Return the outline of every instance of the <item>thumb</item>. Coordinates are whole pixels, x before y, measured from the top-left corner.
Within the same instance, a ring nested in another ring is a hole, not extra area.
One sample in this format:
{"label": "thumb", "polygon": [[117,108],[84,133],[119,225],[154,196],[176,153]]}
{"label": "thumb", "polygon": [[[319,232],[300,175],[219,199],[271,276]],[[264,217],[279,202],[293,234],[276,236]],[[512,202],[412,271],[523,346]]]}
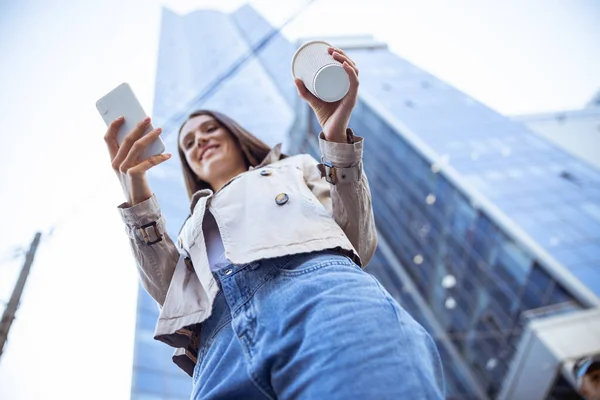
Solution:
{"label": "thumb", "polygon": [[294,80],[299,96],[308,102],[311,107],[314,108],[318,106],[320,104],[321,100],[316,97],[307,89],[301,79],[295,78]]}

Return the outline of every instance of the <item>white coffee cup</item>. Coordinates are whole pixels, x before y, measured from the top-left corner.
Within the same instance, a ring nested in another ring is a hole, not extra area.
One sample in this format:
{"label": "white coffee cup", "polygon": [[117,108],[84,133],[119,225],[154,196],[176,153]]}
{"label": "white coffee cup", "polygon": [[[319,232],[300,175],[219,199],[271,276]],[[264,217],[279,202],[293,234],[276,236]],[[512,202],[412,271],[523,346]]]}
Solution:
{"label": "white coffee cup", "polygon": [[318,98],[326,102],[335,102],[343,98],[348,92],[350,85],[348,74],[344,69],[342,63],[336,60],[328,52],[328,47],[333,47],[325,41],[311,41],[298,48],[293,57],[292,62],[292,74],[294,78],[300,79],[311,93]]}

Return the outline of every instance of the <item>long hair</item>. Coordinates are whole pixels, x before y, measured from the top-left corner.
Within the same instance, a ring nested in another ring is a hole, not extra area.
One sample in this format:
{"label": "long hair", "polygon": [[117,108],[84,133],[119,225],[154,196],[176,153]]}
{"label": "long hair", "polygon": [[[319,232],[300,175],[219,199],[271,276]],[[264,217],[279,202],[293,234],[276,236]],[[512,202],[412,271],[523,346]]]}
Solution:
{"label": "long hair", "polygon": [[[177,143],[178,153],[181,161],[184,179],[190,201],[196,191],[207,188],[211,188],[209,183],[199,178],[193,171],[187,162],[185,155],[179,144],[181,134],[183,127],[188,120],[194,117],[202,115],[207,115],[211,116],[227,129],[227,130],[233,137],[238,146],[241,148],[247,170],[251,166],[256,166],[264,159],[271,149],[270,147],[254,135],[242,127],[231,118],[219,112],[205,109],[201,109],[191,113],[186,120],[181,125],[178,132]],[[282,153],[280,157],[282,159],[288,156]]]}

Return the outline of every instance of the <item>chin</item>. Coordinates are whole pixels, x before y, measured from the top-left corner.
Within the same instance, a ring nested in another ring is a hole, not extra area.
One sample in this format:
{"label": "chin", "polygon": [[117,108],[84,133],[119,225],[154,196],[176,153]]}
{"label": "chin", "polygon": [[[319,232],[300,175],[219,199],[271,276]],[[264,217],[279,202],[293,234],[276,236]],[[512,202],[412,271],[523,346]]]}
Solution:
{"label": "chin", "polygon": [[226,163],[222,162],[222,161],[219,156],[215,155],[210,157],[210,159],[206,161],[208,162],[203,166],[204,173],[212,175],[218,173],[223,170],[226,169]]}

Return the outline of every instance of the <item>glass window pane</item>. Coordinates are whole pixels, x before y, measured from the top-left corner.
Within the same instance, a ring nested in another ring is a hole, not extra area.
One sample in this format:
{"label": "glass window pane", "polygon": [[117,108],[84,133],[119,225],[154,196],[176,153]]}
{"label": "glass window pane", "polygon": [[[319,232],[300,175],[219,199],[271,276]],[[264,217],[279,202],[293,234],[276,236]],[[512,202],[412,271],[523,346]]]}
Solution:
{"label": "glass window pane", "polygon": [[131,400],[164,400],[164,396],[153,395],[144,393],[133,393],[131,396]]}
{"label": "glass window pane", "polygon": [[169,376],[167,380],[167,393],[173,395],[185,397],[185,396],[189,397],[192,391],[192,379],[188,376],[183,374],[180,376]]}
{"label": "glass window pane", "polygon": [[165,375],[163,372],[159,372],[143,369],[137,369],[133,375],[133,386],[134,390],[139,392],[150,393],[159,395],[165,393]]}
{"label": "glass window pane", "polygon": [[534,267],[532,269],[528,279],[527,289],[526,291],[534,290],[540,295],[544,295],[548,290],[552,281],[551,277],[542,268],[539,264],[535,263]]}

